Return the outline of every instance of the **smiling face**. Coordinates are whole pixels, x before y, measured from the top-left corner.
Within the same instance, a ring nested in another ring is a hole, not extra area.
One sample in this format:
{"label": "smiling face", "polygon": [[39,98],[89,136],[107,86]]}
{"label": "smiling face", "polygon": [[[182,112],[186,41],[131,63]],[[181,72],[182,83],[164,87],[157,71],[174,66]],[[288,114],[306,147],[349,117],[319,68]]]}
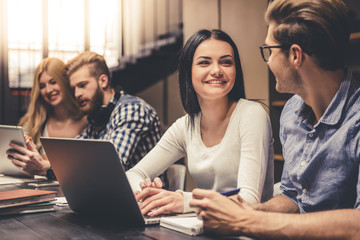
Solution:
{"label": "smiling face", "polygon": [[98,83],[97,79],[90,74],[89,67],[85,65],[69,76],[71,86],[74,90],[75,97],[79,105],[80,109],[84,114],[88,114],[92,112],[96,109],[103,104],[103,93]]}
{"label": "smiling face", "polygon": [[[297,94],[301,84],[301,79],[298,73],[290,63],[290,58],[283,53],[280,48],[271,48],[271,54],[269,58],[267,63],[270,69],[274,75],[276,80],[276,90],[281,93],[292,93]],[[265,42],[266,46],[276,46],[280,44],[274,39],[273,33],[276,26],[277,26],[275,22],[271,22],[268,29],[268,33]]]}
{"label": "smiling face", "polygon": [[226,97],[233,87],[235,82],[236,72],[233,48],[227,42],[214,39],[208,39],[201,43],[197,48],[194,54],[192,66],[192,82],[194,89],[197,94],[199,101],[206,100],[211,100]]}
{"label": "smiling face", "polygon": [[63,100],[63,95],[60,86],[54,78],[45,71],[41,75],[39,81],[39,85],[40,93],[44,100],[46,102],[50,105],[54,107],[55,107],[60,104]]}

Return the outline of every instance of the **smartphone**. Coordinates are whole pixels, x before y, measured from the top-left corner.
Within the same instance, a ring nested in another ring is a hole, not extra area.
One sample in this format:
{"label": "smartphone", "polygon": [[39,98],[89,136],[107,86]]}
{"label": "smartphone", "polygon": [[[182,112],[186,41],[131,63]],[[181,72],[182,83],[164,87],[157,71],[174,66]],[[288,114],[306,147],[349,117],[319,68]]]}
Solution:
{"label": "smartphone", "polygon": [[23,128],[19,126],[5,125],[0,125],[0,173],[6,175],[20,177],[30,177],[30,176],[16,167],[7,157],[6,151],[10,149],[9,143],[12,142],[22,146],[25,146],[25,141],[24,134],[22,129]]}

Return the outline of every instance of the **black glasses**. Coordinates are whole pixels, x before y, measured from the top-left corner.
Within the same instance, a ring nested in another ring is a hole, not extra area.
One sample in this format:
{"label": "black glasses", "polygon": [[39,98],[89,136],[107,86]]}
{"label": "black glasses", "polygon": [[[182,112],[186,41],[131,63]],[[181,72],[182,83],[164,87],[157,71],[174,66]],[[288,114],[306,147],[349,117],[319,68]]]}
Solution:
{"label": "black glasses", "polygon": [[262,46],[259,46],[262,57],[265,62],[268,62],[269,58],[270,57],[272,52],[271,49],[272,48],[283,48],[286,46],[284,45],[270,46],[264,45],[260,45]]}

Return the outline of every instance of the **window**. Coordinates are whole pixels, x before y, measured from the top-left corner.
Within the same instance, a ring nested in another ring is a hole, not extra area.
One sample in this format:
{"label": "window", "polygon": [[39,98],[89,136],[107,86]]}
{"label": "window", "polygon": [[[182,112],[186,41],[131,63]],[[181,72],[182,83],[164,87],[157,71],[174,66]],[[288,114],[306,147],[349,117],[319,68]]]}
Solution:
{"label": "window", "polygon": [[9,84],[10,88],[27,88],[32,86],[34,69],[42,59],[42,0],[34,0],[30,1],[26,0],[12,0],[8,2],[8,50]]}
{"label": "window", "polygon": [[[27,89],[32,87],[34,70],[43,57],[56,57],[61,59],[65,62],[84,50],[94,51],[104,56],[110,68],[118,66],[119,62],[134,61],[144,53],[144,49],[148,49],[149,54],[161,34],[165,34],[169,31],[177,31],[172,26],[179,26],[180,20],[177,13],[181,7],[181,0],[62,0],[5,0],[7,5],[8,15],[8,60],[9,86],[14,90],[19,89]],[[7,46],[0,46],[2,49]]]}
{"label": "window", "polygon": [[121,1],[115,0],[104,0],[100,1],[96,0],[90,0],[90,44],[90,50],[101,54],[105,57],[107,61],[108,67],[113,67],[118,65],[118,61],[121,56],[121,12],[118,10],[121,9]]}
{"label": "window", "polygon": [[85,22],[84,16],[85,14],[84,1],[62,0],[50,0],[48,3],[48,43],[49,57],[56,57],[62,59],[65,63],[70,59],[75,56],[80,52],[84,51],[84,20]]}

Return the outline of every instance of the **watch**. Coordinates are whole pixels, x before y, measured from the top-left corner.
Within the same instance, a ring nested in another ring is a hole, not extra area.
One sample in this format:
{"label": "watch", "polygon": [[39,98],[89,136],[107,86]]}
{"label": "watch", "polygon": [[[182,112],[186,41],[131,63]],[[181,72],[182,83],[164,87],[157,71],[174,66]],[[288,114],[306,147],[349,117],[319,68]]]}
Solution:
{"label": "watch", "polygon": [[52,168],[50,167],[51,168],[47,169],[46,174],[47,179],[50,180],[56,180],[56,177]]}

